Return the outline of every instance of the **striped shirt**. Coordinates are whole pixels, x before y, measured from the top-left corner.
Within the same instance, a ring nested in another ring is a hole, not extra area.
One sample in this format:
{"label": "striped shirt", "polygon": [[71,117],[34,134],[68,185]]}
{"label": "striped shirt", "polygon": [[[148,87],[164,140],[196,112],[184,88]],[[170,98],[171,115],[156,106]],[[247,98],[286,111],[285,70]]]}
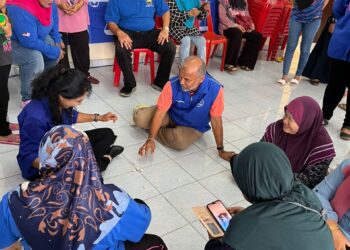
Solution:
{"label": "striped shirt", "polygon": [[315,20],[320,19],[321,19],[322,15],[322,9],[324,2],[324,0],[315,0],[310,6],[302,10],[301,10],[295,5],[292,10],[291,15],[292,18],[296,21],[302,23],[309,23]]}

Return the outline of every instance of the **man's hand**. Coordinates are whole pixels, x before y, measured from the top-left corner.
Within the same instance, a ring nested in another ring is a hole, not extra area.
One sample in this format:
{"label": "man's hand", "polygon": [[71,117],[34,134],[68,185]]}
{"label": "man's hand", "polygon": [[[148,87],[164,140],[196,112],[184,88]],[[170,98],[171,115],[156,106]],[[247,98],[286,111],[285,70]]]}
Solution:
{"label": "man's hand", "polygon": [[58,57],[57,62],[61,61],[64,57],[65,53],[60,47],[60,51],[59,58]]}
{"label": "man's hand", "polygon": [[121,30],[118,30],[117,35],[117,36],[122,48],[131,49],[132,49],[132,42],[133,42],[130,37],[126,33]]}
{"label": "man's hand", "polygon": [[139,155],[144,156],[148,153],[147,152],[151,151],[152,155],[154,153],[155,149],[155,139],[151,138],[148,138],[146,141],[139,150]]}
{"label": "man's hand", "polygon": [[157,44],[163,45],[164,43],[169,41],[169,31],[164,29],[162,29],[159,34],[158,37],[157,42],[159,43]]}
{"label": "man's hand", "polygon": [[236,153],[231,151],[229,151],[219,150],[218,153],[221,158],[227,161],[230,161],[233,156],[237,154]]}
{"label": "man's hand", "polygon": [[329,26],[328,31],[329,33],[333,33],[335,27],[335,23],[331,23]]}
{"label": "man's hand", "polygon": [[227,211],[232,215],[234,215],[244,210],[246,208],[244,208],[240,206],[234,206],[236,207],[231,207],[227,208]]}
{"label": "man's hand", "polygon": [[108,121],[112,120],[114,122],[118,119],[117,115],[111,112],[109,112],[103,115],[99,116],[99,121],[107,122]]}

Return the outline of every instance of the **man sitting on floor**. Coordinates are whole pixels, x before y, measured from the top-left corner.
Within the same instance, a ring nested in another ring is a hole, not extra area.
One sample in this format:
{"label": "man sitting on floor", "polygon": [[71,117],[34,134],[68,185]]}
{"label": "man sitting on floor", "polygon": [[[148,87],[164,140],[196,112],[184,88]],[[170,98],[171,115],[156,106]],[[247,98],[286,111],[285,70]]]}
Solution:
{"label": "man sitting on floor", "polygon": [[222,114],[224,107],[223,86],[206,73],[206,67],[205,62],[196,56],[190,56],[185,59],[180,68],[179,72],[179,76],[172,78],[164,87],[158,99],[157,106],[135,109],[133,117],[136,126],[145,129],[149,129],[149,136],[145,143],[139,150],[139,155],[144,155],[149,151],[154,152],[155,148],[155,140],[168,147],[179,150],[185,149],[206,132],[210,130],[209,121],[211,122],[219,156],[224,159],[229,161],[235,153],[224,151],[223,142]]}
{"label": "man sitting on floor", "polygon": [[[136,81],[132,69],[131,50],[137,48],[148,48],[158,53],[161,57],[156,77],[154,81],[153,87],[159,90],[161,90],[169,78],[172,64],[174,60],[176,49],[175,45],[169,40],[169,30],[170,14],[169,9],[164,0],[109,0],[105,16],[105,20],[108,24],[110,30],[114,36],[117,60],[124,77],[124,87],[120,90],[120,95],[126,97],[130,96],[136,89]],[[162,16],[163,26],[163,30],[155,29],[155,16]]]}

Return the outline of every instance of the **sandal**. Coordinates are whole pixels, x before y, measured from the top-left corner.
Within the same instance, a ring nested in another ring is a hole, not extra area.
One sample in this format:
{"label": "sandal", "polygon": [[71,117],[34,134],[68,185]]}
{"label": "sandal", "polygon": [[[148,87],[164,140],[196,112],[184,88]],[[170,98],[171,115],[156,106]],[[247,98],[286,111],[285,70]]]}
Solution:
{"label": "sandal", "polygon": [[283,86],[287,84],[287,81],[282,78],[277,81],[276,82],[278,85]]}
{"label": "sandal", "polygon": [[240,66],[241,69],[245,71],[251,71],[253,70],[248,67],[244,66]]}
{"label": "sandal", "polygon": [[312,85],[317,86],[319,85],[320,81],[317,79],[310,79],[309,81]]}
{"label": "sandal", "polygon": [[227,65],[224,66],[224,70],[229,73],[232,73],[237,70],[237,67],[236,67],[232,65],[227,64]]}
{"label": "sandal", "polygon": [[343,104],[338,104],[338,107],[343,110],[346,111],[346,105],[348,104],[345,103],[341,103]]}
{"label": "sandal", "polygon": [[11,134],[7,136],[0,136],[0,143],[2,144],[19,145],[20,143],[20,136],[16,134]]}
{"label": "sandal", "polygon": [[[350,139],[350,134],[346,133],[341,131],[340,133],[340,137],[341,139],[349,141]],[[343,126],[342,129],[345,129],[350,130],[350,127],[346,126]]]}
{"label": "sandal", "polygon": [[298,85],[299,84],[299,80],[298,80],[294,78],[295,79],[293,79],[289,82],[294,85]]}

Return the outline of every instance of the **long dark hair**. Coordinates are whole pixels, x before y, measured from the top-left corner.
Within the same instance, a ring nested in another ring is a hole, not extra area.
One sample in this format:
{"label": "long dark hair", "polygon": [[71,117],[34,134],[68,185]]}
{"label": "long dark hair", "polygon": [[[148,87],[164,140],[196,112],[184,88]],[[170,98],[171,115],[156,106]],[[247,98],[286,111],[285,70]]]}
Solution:
{"label": "long dark hair", "polygon": [[[59,125],[63,122],[62,118],[62,114],[59,103],[59,96],[68,99],[74,99],[84,95],[86,93],[91,94],[92,88],[91,84],[86,78],[85,74],[78,70],[74,69],[68,69],[61,65],[57,65],[47,70],[46,70],[33,80],[32,85],[32,99],[39,99],[48,98],[50,110],[52,114],[52,118],[54,125]],[[68,109],[71,113],[73,108],[73,107]]]}

